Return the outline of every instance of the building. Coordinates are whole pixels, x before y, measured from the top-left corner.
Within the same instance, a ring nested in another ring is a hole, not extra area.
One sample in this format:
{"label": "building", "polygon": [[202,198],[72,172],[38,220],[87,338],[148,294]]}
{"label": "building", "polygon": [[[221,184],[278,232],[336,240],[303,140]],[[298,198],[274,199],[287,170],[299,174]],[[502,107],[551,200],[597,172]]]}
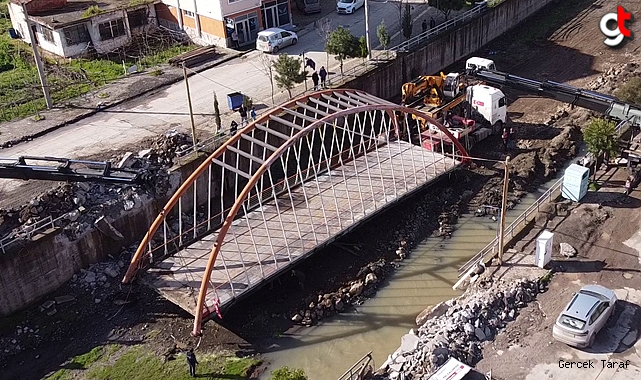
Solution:
{"label": "building", "polygon": [[256,40],[258,31],[273,27],[284,27],[292,24],[291,7],[289,0],[162,0],[161,4],[156,4],[156,11],[159,25],[175,30],[182,30],[189,35],[194,42],[203,45],[215,45],[228,47],[232,46],[231,36],[234,30],[238,33],[240,47],[252,43]]}
{"label": "building", "polygon": [[74,0],[10,0],[8,7],[13,26],[19,37],[29,43],[28,31],[22,4],[24,3],[31,22],[37,44],[44,50],[63,57],[76,57],[96,53],[105,54],[130,43],[133,35],[147,31],[156,27],[156,13],[155,4],[161,0],[103,0],[98,3],[92,1]]}

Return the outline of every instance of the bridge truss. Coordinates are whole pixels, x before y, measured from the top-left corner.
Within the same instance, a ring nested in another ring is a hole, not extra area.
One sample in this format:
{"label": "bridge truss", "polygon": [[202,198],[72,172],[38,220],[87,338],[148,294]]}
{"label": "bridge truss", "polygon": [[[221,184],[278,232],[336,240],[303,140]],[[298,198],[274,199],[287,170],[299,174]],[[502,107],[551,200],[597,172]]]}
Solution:
{"label": "bridge truss", "polygon": [[[142,270],[156,271],[156,286],[167,297],[195,315],[194,334],[201,334],[201,321],[281,272],[285,269],[390,204],[457,166],[468,157],[465,149],[441,124],[418,110],[397,105],[360,91],[348,89],[332,89],[309,94],[275,107],[239,131],[214,152],[186,179],[157,216],[134,255],[123,281],[128,283]],[[454,144],[440,147],[450,151],[432,152],[421,147],[419,117],[428,121]]]}

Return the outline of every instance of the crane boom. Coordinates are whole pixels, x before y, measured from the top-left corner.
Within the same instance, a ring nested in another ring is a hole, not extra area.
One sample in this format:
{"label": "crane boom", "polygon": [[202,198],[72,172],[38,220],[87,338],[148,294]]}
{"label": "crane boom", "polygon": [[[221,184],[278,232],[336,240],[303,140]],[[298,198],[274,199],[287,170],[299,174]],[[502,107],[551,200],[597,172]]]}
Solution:
{"label": "crane boom", "polygon": [[0,158],[0,178],[29,179],[81,182],[95,182],[129,184],[139,184],[144,183],[144,178],[139,171],[117,168],[113,168],[110,162],[99,162],[80,160],[74,160],[63,158],[22,156],[17,158]]}
{"label": "crane boom", "polygon": [[468,70],[467,75],[483,81],[488,84],[497,86],[506,86],[532,94],[553,99],[598,112],[605,115],[628,123],[633,126],[641,127],[641,107],[625,103],[615,97],[592,91],[585,90],[557,82],[549,81],[538,81],[487,69],[479,68],[480,69]]}

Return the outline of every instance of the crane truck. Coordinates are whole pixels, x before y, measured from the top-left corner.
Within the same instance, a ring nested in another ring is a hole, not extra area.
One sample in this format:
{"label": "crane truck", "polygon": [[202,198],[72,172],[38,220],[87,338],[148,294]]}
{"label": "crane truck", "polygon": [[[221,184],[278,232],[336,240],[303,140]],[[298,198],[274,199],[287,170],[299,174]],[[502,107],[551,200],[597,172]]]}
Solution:
{"label": "crane truck", "polygon": [[[507,120],[507,100],[501,88],[508,87],[535,95],[549,98],[598,112],[610,118],[620,120],[617,131],[620,136],[629,126],[641,127],[641,106],[624,103],[615,97],[577,88],[564,84],[551,81],[538,81],[497,71],[493,61],[473,56],[466,63],[466,69],[464,74],[451,73],[447,76],[459,75],[462,83],[466,84],[475,81],[474,85],[464,85],[462,93],[440,106],[428,107],[424,104],[416,107],[435,119],[443,121],[450,132],[469,150],[473,148],[474,144],[494,133],[500,133]],[[422,127],[421,140],[424,147],[431,150],[442,150],[444,145],[451,145],[451,141],[434,126],[422,120],[418,120]],[[636,154],[629,150],[630,159],[641,161],[641,151]]]}

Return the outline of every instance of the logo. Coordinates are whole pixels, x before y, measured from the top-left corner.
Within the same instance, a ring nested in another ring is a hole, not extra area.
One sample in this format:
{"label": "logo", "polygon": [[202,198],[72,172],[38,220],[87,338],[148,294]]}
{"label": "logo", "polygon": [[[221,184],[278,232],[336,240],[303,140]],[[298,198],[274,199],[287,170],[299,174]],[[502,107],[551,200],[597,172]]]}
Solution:
{"label": "logo", "polygon": [[[599,25],[602,33],[607,37],[603,42],[608,46],[615,47],[621,44],[625,38],[631,38],[633,33],[625,26],[626,21],[632,21],[632,14],[626,11],[622,6],[617,6],[617,13],[609,13],[603,16]],[[608,23],[615,22],[617,28],[613,29],[608,28]]]}

